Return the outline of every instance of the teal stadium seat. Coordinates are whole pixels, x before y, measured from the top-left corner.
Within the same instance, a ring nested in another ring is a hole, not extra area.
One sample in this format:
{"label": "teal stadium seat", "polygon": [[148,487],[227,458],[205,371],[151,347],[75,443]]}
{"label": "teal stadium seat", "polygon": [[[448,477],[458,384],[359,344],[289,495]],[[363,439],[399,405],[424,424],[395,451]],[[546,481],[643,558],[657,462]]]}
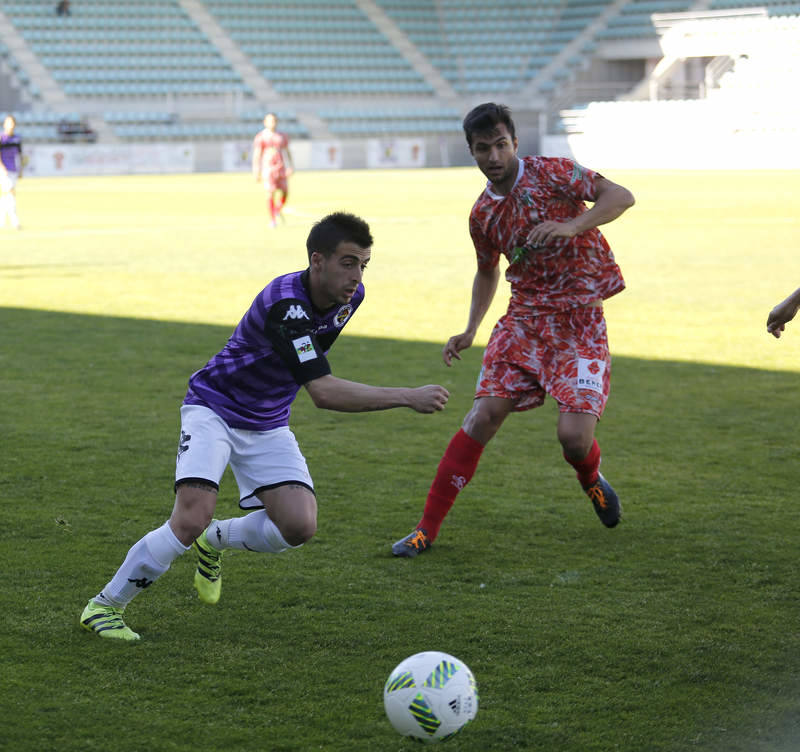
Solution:
{"label": "teal stadium seat", "polygon": [[175,95],[203,95],[233,92],[252,93],[229,63],[223,58],[176,0],[139,0],[135,3],[84,0],[72,4],[72,16],[56,17],[53,2],[33,1],[25,3],[11,3],[3,7],[5,13],[68,96],[128,98]]}
{"label": "teal stadium seat", "polygon": [[278,5],[274,2],[252,3],[245,0],[210,0],[205,6],[278,92],[288,96],[351,94],[376,95],[398,93],[427,96],[433,93],[432,87],[411,66],[352,0],[338,0],[334,2],[311,0]]}

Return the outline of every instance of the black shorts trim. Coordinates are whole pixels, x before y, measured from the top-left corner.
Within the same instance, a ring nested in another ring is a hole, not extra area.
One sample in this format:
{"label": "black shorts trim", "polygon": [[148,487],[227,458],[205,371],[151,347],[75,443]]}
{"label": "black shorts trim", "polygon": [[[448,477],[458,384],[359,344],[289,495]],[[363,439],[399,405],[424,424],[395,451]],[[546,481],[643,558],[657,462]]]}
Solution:
{"label": "black shorts trim", "polygon": [[261,486],[254,490],[252,494],[242,498],[239,502],[239,507],[244,510],[251,510],[264,508],[256,498],[255,504],[246,504],[247,501],[253,499],[259,492],[276,488],[287,485],[299,485],[305,487],[316,497],[314,489],[305,482],[294,480],[285,480],[277,483]]}
{"label": "black shorts trim", "polygon": [[201,482],[209,485],[214,487],[219,492],[219,485],[215,482],[205,478],[195,477],[187,477],[185,478],[181,478],[175,481],[174,488],[174,492],[177,492],[178,487],[184,483],[193,482]]}

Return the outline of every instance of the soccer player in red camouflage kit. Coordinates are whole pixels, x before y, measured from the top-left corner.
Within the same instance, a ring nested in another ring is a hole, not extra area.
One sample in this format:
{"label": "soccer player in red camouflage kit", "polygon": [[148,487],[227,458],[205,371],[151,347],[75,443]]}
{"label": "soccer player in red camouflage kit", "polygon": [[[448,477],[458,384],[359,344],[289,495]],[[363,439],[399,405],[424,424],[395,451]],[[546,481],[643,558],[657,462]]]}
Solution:
{"label": "soccer player in red camouflage kit", "polygon": [[[538,408],[549,393],[559,404],[557,434],[566,458],[604,525],[614,527],[622,516],[618,496],[599,471],[601,452],[593,433],[609,394],[610,360],[602,302],[624,289],[624,281],[607,242],[596,226],[613,221],[635,203],[629,190],[566,158],[517,157],[518,142],[509,108],[488,102],[467,113],[463,125],[470,152],[489,183],[470,211],[469,226],[478,261],[466,331],[450,337],[442,352],[447,367],[471,344],[497,290],[500,253],[509,260],[506,276],[512,288],[507,312],[496,324],[484,354],[473,406],[445,451],[427,497],[422,517],[414,531],[391,547],[395,556],[413,557],[429,549],[457,495],[475,473],[482,451],[510,412]],[[594,202],[590,210],[584,202]]]}
{"label": "soccer player in red camouflage kit", "polygon": [[278,217],[283,218],[282,211],[288,197],[288,178],[293,172],[293,163],[289,147],[289,139],[285,134],[277,131],[277,116],[273,113],[268,113],[263,120],[264,127],[256,136],[253,143],[252,169],[256,182],[262,182],[267,196],[267,201],[272,227],[276,226]]}

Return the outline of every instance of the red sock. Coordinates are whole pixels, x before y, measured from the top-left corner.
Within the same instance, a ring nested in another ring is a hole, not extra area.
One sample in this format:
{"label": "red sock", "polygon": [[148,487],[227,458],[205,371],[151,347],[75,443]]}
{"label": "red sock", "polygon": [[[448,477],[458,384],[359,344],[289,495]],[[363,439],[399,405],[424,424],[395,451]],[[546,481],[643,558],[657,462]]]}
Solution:
{"label": "red sock", "polygon": [[599,473],[599,468],[601,457],[601,451],[595,438],[588,454],[583,459],[578,461],[571,459],[564,453],[565,460],[575,468],[577,475],[579,481],[583,487],[587,487],[596,481]]}
{"label": "red sock", "polygon": [[268,205],[271,219],[274,219],[276,215],[276,211],[274,199],[271,195],[268,200]]}
{"label": "red sock", "polygon": [[432,541],[437,537],[441,524],[451,508],[459,491],[470,481],[473,476],[484,447],[465,432],[461,428],[450,442],[440,462],[426,500],[422,518],[417,526],[427,532]]}

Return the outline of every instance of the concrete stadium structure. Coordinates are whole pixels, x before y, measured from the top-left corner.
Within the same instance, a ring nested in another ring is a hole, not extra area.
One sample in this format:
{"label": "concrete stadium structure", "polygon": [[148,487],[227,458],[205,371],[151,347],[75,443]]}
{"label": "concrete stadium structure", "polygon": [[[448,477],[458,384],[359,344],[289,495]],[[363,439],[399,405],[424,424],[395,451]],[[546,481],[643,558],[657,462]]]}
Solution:
{"label": "concrete stadium structure", "polygon": [[33,148],[33,174],[65,171],[136,171],[144,158],[152,171],[246,169],[249,144],[267,110],[278,112],[281,128],[290,135],[299,167],[429,166],[469,164],[460,126],[461,117],[474,103],[490,100],[506,102],[515,111],[522,151],[572,155],[594,166],[800,166],[796,148],[786,149],[798,131],[797,107],[789,93],[797,86],[800,4],[776,0],[756,6],[731,0],[496,0],[490,7],[478,0],[146,0],[133,3],[87,0],[72,3],[71,15],[57,15],[51,0],[0,2],[0,110],[14,113],[28,152]]}

